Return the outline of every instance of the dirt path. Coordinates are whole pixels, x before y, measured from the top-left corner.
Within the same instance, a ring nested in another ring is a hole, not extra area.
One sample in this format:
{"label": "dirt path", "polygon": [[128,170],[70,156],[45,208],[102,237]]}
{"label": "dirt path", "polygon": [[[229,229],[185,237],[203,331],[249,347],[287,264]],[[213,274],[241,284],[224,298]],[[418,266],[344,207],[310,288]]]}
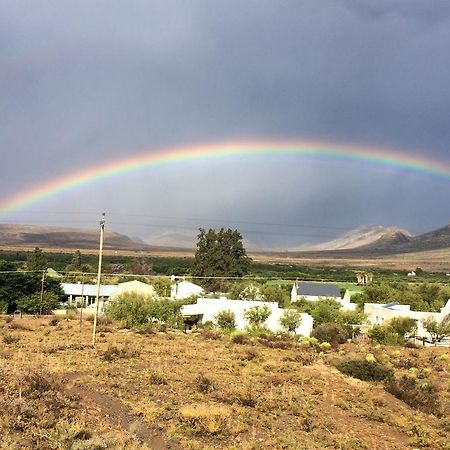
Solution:
{"label": "dirt path", "polygon": [[69,392],[80,397],[85,403],[92,404],[101,410],[106,420],[112,424],[118,426],[134,435],[140,442],[146,444],[151,450],[182,450],[182,446],[178,442],[171,440],[164,436],[162,431],[135,414],[118,399],[110,395],[79,384],[76,381],[82,374],[71,374],[65,377],[74,383],[68,390]]}

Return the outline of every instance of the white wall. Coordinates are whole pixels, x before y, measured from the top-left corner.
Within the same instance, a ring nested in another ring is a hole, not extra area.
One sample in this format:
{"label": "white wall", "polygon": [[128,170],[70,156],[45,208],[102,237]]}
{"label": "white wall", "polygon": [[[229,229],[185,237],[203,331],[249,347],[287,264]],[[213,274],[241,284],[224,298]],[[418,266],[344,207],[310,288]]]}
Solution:
{"label": "white wall", "polygon": [[[245,311],[255,306],[261,306],[265,305],[270,309],[271,314],[264,325],[273,332],[283,331],[279,321],[285,310],[278,307],[277,303],[270,302],[241,300],[217,299],[199,298],[196,305],[184,305],[181,311],[183,315],[192,315],[203,314],[202,323],[209,321],[215,322],[215,318],[219,312],[227,310],[231,311],[235,314],[236,328],[242,332],[248,327],[248,322],[244,316]],[[313,320],[310,314],[302,313],[302,320],[300,326],[296,329],[296,334],[306,336],[310,336],[312,330]]]}

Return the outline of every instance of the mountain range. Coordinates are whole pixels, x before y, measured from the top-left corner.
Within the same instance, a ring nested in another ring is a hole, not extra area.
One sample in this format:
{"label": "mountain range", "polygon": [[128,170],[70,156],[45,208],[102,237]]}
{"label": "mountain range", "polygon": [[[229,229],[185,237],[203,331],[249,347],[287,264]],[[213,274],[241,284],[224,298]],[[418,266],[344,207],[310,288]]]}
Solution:
{"label": "mountain range", "polygon": [[[342,253],[349,252],[361,255],[409,253],[450,248],[450,225],[422,234],[414,236],[407,230],[394,227],[385,227],[377,225],[365,225],[344,233],[333,240],[316,244],[298,246],[290,248],[287,252],[300,253],[318,253],[322,252]],[[17,247],[28,247],[86,249],[97,249],[99,242],[99,230],[30,225],[0,224],[0,246]],[[114,250],[151,251],[156,248],[187,249],[195,249],[196,232],[173,231],[168,230],[148,240],[129,237],[123,234],[110,231],[106,231],[104,248]],[[265,250],[259,246],[244,239],[244,245],[250,250]]]}

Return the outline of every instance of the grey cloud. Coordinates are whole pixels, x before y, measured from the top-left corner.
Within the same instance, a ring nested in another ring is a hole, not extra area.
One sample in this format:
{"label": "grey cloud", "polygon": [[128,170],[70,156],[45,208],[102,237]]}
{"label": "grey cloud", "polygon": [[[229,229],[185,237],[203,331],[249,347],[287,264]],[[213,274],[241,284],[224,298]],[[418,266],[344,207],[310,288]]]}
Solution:
{"label": "grey cloud", "polygon": [[[233,139],[310,138],[362,143],[368,146],[402,148],[415,155],[427,155],[447,161],[450,132],[447,122],[450,94],[447,85],[450,74],[447,43],[450,39],[450,9],[448,2],[390,1],[231,1],[214,3],[207,1],[97,2],[95,8],[87,1],[59,4],[45,1],[0,1],[0,145],[3,165],[11,169],[2,174],[0,185],[2,197],[59,175],[146,149],[156,149]],[[170,204],[182,215],[254,220],[264,222],[306,223],[312,227],[324,222],[350,227],[365,223],[397,224],[411,229],[437,226],[447,221],[441,207],[425,199],[431,196],[444,202],[449,194],[448,183],[439,184],[429,177],[406,177],[400,172],[390,174],[365,166],[370,185],[340,163],[308,164],[308,172],[288,161],[274,165],[266,161],[232,159],[216,163],[201,162],[161,169],[159,183],[139,174],[134,178],[123,176],[105,184],[105,194],[86,195],[82,189],[48,201],[44,206],[62,210],[67,197],[80,210],[115,209],[115,204],[130,214],[135,211],[164,213]],[[361,206],[364,198],[370,199],[371,211]],[[119,187],[113,202],[107,192]],[[26,210],[18,216],[27,221]],[[411,194],[424,203],[411,201]],[[156,191],[156,199],[147,200]]]}

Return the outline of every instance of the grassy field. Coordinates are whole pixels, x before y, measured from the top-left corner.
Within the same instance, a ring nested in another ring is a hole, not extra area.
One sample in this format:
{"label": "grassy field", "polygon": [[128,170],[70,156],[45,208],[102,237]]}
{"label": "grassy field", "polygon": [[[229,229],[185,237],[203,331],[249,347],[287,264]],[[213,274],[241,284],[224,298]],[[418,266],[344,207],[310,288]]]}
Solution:
{"label": "grassy field", "polygon": [[[84,321],[80,332],[78,320],[46,318],[4,319],[0,320],[1,339],[0,356],[0,449],[295,449],[450,449],[450,360],[448,349],[436,348],[371,347],[368,343],[346,344],[335,350],[320,349],[286,338],[280,340],[232,337],[212,331],[184,334],[178,331],[153,331],[143,334],[118,328],[109,322],[100,325],[97,345],[94,349],[90,344],[92,324]],[[390,394],[382,382],[362,381],[343,374],[335,368],[335,362],[352,358],[364,360],[374,358],[394,372],[397,381],[405,374],[417,384],[405,391],[419,390],[416,397],[407,396],[401,400]]]}

